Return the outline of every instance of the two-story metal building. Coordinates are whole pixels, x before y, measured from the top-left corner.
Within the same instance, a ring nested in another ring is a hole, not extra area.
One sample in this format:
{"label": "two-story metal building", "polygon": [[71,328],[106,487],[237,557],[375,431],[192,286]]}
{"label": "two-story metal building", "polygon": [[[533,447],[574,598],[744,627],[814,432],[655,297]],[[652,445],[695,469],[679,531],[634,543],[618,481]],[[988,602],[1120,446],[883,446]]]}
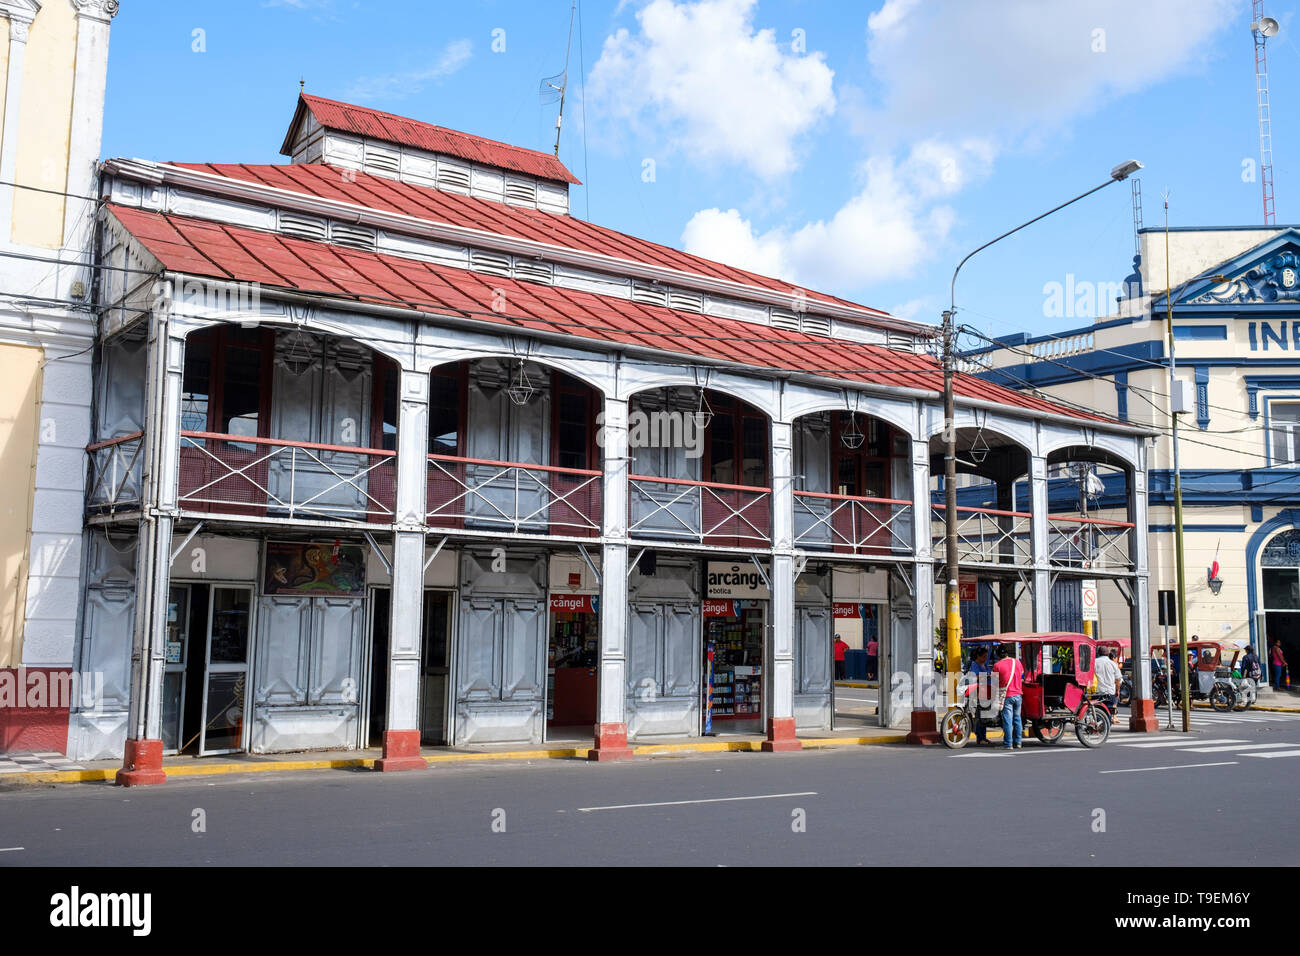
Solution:
{"label": "two-story metal building", "polygon": [[[159,782],[162,753],[276,752],[383,745],[382,770],[421,766],[420,744],[521,744],[586,737],[598,759],[630,756],[628,741],[761,731],[767,749],[787,749],[834,724],[831,636],[835,603],[872,607],[881,642],[882,722],[934,734],[935,537],[942,534],[942,509],[931,504],[944,427],[933,328],[581,221],[567,207],[572,175],[554,156],[303,94],[281,150],[291,163],[223,165],[110,160],[103,166],[99,242],[101,277],[79,667],[105,673],[105,704],[71,715],[69,752],[84,759],[125,753],[123,783]],[[1044,627],[1051,580],[1083,574],[1109,576],[1132,598],[1134,634],[1145,639],[1145,559],[1145,431],[964,375],[957,383],[961,467],[1007,484],[1025,478],[1029,501],[963,510],[963,558],[1003,583],[1008,610]],[[1127,514],[1106,526],[1116,542],[1109,565],[1084,570],[1059,529],[1079,516],[1048,513],[1045,476],[1058,461],[1103,460],[1127,478]]]}

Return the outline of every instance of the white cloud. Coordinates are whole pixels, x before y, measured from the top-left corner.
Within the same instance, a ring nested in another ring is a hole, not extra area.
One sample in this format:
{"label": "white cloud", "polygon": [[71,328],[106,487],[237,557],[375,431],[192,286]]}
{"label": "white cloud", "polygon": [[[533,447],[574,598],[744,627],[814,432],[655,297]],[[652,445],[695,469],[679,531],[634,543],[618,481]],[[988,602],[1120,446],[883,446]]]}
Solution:
{"label": "white cloud", "polygon": [[608,38],[588,80],[589,107],[606,120],[651,135],[664,135],[667,147],[687,152],[694,160],[742,165],[768,180],[790,172],[798,165],[798,142],[818,121],[834,112],[833,74],[821,53],[797,54],[770,29],[756,30],[752,22],[756,0],[703,0],[677,3],[672,0],[653,0],[637,13],[639,33],[621,29]]}
{"label": "white cloud", "polygon": [[977,139],[955,145],[929,139],[918,144],[901,163],[884,156],[870,158],[862,166],[862,187],[832,217],[795,228],[777,227],[760,232],[736,210],[706,209],[695,214],[683,230],[682,241],[687,251],[812,288],[853,288],[867,283],[905,278],[927,258],[930,249],[945,242],[956,216],[950,206],[933,202],[987,174],[994,154],[991,145]]}
{"label": "white cloud", "polygon": [[353,82],[343,95],[346,100],[361,103],[383,100],[392,100],[419,93],[426,85],[452,75],[464,66],[472,56],[472,42],[465,37],[448,43],[433,62],[428,66],[418,69],[359,78]]}
{"label": "white cloud", "polygon": [[1045,5],[1039,0],[948,0],[921,4],[908,0],[890,0],[867,20],[868,60],[881,91],[878,101],[880,126],[892,133],[940,132],[949,137],[977,134],[1003,137],[1044,135],[1116,99],[1201,65],[1210,37],[1239,12],[1239,0],[1096,0]]}

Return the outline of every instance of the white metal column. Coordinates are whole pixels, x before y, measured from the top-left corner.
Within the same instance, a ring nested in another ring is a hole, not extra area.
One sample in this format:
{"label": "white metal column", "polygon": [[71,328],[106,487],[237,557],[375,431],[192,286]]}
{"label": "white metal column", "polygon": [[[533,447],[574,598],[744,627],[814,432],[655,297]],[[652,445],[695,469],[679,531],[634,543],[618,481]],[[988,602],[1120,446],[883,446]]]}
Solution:
{"label": "white metal column", "polygon": [[771,426],[772,510],[772,537],[773,553],[769,571],[771,623],[765,653],[766,739],[762,746],[767,751],[797,750],[801,748],[795,732],[793,679],[794,675],[794,534],[793,501],[794,480],[793,429],[791,423],[774,421]]}
{"label": "white metal column", "polygon": [[[912,485],[914,514],[912,543],[916,559],[913,578],[911,644],[909,658],[897,653],[893,656],[895,673],[890,675],[889,710],[882,710],[883,720],[890,726],[901,726],[906,719],[910,721],[909,742],[930,744],[939,742],[935,712],[936,688],[934,665],[934,572],[932,542],[932,508],[930,490],[930,448],[928,440],[914,440],[911,444]],[[910,666],[910,696],[908,684],[903,678],[905,664]],[[883,709],[885,686],[882,680],[880,694]]]}
{"label": "white metal column", "polygon": [[633,754],[628,746],[625,706],[626,664],[628,629],[628,477],[629,471],[628,442],[628,401],[607,398],[604,403],[601,436],[603,457],[600,584],[597,711],[597,723],[594,729],[594,746],[588,755],[595,760],[625,759]]}
{"label": "white metal column", "polygon": [[399,372],[398,393],[399,404],[388,660],[388,693],[382,758],[375,763],[378,770],[426,769],[427,765],[419,755],[420,733],[420,709],[419,705],[425,539],[429,373],[404,368]]}
{"label": "white metal column", "polygon": [[1044,457],[1030,456],[1030,497],[1033,574],[1033,591],[1032,595],[1033,627],[1036,632],[1045,633],[1051,631],[1051,584],[1049,542],[1047,462]]}
{"label": "white metal column", "polygon": [[167,622],[173,522],[177,511],[181,395],[185,344],[182,334],[172,335],[167,314],[161,311],[150,315],[146,362],[144,452],[136,574],[136,606],[132,646],[131,689],[123,769],[116,776],[121,785],[155,784],[165,782],[162,768],[161,714],[166,656]]}
{"label": "white metal column", "polygon": [[1145,446],[1139,448],[1140,465],[1131,473],[1130,520],[1135,526],[1131,533],[1131,551],[1135,573],[1131,580],[1130,637],[1130,652],[1133,663],[1133,683],[1130,708],[1130,729],[1137,731],[1155,731],[1159,726],[1152,698],[1150,648],[1148,524],[1149,520]]}
{"label": "white metal column", "polygon": [[[18,129],[23,87],[22,81],[26,46],[31,19],[25,19],[9,10],[9,39],[2,139],[0,143],[0,183],[15,183],[18,143]],[[11,240],[14,187],[5,185],[0,187],[0,240],[7,244]]]}

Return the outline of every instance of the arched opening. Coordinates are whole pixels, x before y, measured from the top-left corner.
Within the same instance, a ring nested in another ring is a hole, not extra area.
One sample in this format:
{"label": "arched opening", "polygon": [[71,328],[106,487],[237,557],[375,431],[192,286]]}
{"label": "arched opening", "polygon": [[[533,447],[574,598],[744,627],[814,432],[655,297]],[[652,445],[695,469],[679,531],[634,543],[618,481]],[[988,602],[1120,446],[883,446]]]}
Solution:
{"label": "arched opening", "polygon": [[1270,684],[1275,688],[1289,686],[1289,666],[1300,659],[1300,530],[1286,530],[1271,538],[1260,551],[1259,561],[1261,582],[1259,611],[1263,624],[1258,651]]}
{"label": "arched opening", "polygon": [[764,413],[740,399],[715,390],[671,386],[637,394],[630,400],[628,430],[630,466],[629,487],[629,534],[638,537],[740,549],[771,544],[770,421]]}
{"label": "arched opening", "polygon": [[[963,635],[969,637],[1012,631],[1032,626],[1032,593],[1025,575],[1033,563],[1032,520],[1028,480],[1029,452],[1014,439],[980,425],[956,430],[957,500],[956,527],[959,567],[958,577]],[[941,561],[946,560],[947,512],[945,488],[945,442],[942,433],[930,438],[931,510],[931,533],[935,556]],[[943,608],[944,575],[936,574],[936,607]]]}

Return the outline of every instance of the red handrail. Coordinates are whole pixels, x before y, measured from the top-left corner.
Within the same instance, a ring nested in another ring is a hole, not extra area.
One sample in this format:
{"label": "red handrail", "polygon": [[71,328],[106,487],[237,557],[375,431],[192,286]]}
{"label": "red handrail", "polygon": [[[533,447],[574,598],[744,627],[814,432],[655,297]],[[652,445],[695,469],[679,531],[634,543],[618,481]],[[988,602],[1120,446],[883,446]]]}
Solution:
{"label": "red handrail", "polygon": [[143,437],[143,430],[88,445],[85,450],[89,453],[114,445],[134,440]]}
{"label": "red handrail", "polygon": [[1116,527],[1135,528],[1135,523],[1104,519],[1086,518],[1073,516],[1059,515],[1048,515],[1048,521],[1058,521],[1082,524],[1095,524]]}
{"label": "red handrail", "polygon": [[[980,513],[993,515],[1026,518],[1032,518],[1032,514],[1021,512],[982,508],[977,508],[966,506],[958,506],[956,510],[974,513]],[[938,510],[942,510],[946,509],[946,504],[932,504],[932,508]]]}
{"label": "red handrail", "polygon": [[239,443],[301,448],[313,450],[353,454],[375,455],[385,457],[396,457],[396,452],[391,450],[367,448],[356,446],[346,446],[239,435],[193,431],[181,431],[182,437],[209,440],[215,440]]}
{"label": "red handrail", "polygon": [[800,491],[796,490],[793,495],[800,497],[820,498],[844,501],[859,501],[859,502],[909,506],[913,504],[911,500],[881,498]]}
{"label": "red handrail", "polygon": [[672,484],[756,493],[771,493],[771,487],[737,485],[693,480],[637,475],[628,475],[629,482],[637,481],[668,484]]}
{"label": "red handrail", "polygon": [[539,471],[593,477],[598,477],[602,475],[602,471],[594,470],[564,468],[556,466],[490,460],[451,456],[430,453],[427,457],[431,460],[495,467],[518,468],[534,471]]}

